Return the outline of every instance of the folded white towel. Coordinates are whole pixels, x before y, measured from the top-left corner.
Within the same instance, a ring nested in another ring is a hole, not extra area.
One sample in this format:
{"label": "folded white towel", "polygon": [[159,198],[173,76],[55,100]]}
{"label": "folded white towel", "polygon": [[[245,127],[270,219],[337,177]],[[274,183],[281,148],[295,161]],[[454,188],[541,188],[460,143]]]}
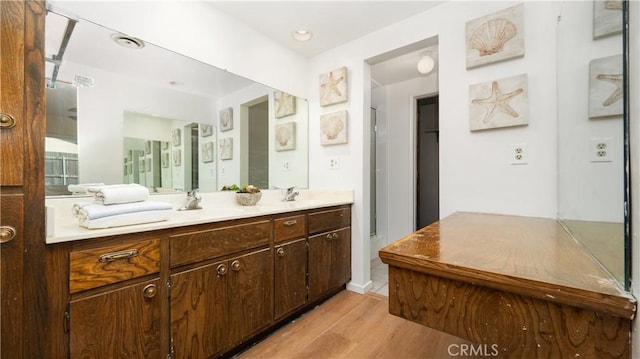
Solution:
{"label": "folded white towel", "polygon": [[88,193],[93,193],[96,199],[106,205],[129,203],[145,201],[149,198],[149,189],[138,184],[120,184],[118,185],[95,186],[88,189]]}
{"label": "folded white towel", "polygon": [[108,205],[104,205],[100,203],[91,203],[77,204],[73,206],[74,215],[80,220],[93,220],[113,216],[128,214],[133,214],[141,212],[146,212],[172,210],[172,206],[170,203],[149,201],[144,201],[140,202]]}
{"label": "folded white towel", "polygon": [[104,186],[104,183],[88,183],[84,184],[71,184],[67,186],[67,190],[72,193],[77,194],[86,194],[90,188],[94,188],[100,186]]}
{"label": "folded white towel", "polygon": [[90,229],[99,229],[148,223],[159,222],[169,219],[174,212],[173,210],[154,210],[152,211],[147,211],[122,214],[104,217],[96,219],[80,219],[79,222],[80,226]]}

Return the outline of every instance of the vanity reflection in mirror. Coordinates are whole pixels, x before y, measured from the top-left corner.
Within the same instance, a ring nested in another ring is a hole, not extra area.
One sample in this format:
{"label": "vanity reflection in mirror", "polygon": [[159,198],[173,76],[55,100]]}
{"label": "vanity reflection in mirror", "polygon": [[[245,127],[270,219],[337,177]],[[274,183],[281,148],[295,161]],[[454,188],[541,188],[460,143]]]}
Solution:
{"label": "vanity reflection in mirror", "polygon": [[[47,129],[47,160],[46,195],[70,194],[67,189],[68,184],[99,183],[109,184],[137,183],[147,186],[151,192],[168,192],[198,189],[202,192],[218,191],[222,186],[253,184],[261,188],[308,187],[308,108],[306,100],[294,97],[282,96],[282,92],[195,60],[81,19],[73,20],[59,14],[55,10],[47,12],[46,25]],[[292,104],[286,104],[287,112],[280,111],[283,99],[291,99]],[[287,130],[288,142],[281,145],[283,127]]]}

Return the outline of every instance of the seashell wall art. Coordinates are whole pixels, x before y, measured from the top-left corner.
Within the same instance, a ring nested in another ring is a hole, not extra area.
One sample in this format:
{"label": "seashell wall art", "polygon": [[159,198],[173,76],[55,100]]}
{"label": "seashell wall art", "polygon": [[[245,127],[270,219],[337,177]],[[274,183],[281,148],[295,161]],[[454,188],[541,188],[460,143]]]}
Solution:
{"label": "seashell wall art", "polygon": [[528,103],[528,89],[527,74],[519,75],[469,86],[469,108],[470,130],[475,131],[503,127],[519,126],[528,124],[528,116],[529,112]]}
{"label": "seashell wall art", "polygon": [[287,123],[279,124],[275,126],[275,147],[276,151],[295,150],[295,143],[296,131],[295,122],[289,122]]}
{"label": "seashell wall art", "polygon": [[219,127],[222,132],[228,131],[233,129],[233,109],[230,107],[224,109],[219,112]]}
{"label": "seashell wall art", "polygon": [[321,130],[321,145],[334,145],[347,143],[347,111],[343,110],[327,114],[321,116],[320,120]]}
{"label": "seashell wall art", "polygon": [[473,20],[467,22],[465,27],[466,43],[466,68],[468,69],[488,64],[513,58],[524,56],[524,4],[520,4],[495,13]]}
{"label": "seashell wall art", "polygon": [[621,33],[623,21],[622,18],[622,0],[600,0],[598,1],[593,1],[593,39],[598,39],[607,36]]}

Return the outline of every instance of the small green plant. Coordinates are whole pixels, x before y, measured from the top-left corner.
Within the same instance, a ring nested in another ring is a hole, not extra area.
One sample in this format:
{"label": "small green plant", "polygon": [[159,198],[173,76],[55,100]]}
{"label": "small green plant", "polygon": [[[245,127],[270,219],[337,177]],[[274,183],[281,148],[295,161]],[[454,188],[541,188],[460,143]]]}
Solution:
{"label": "small green plant", "polygon": [[240,189],[237,190],[237,193],[259,193],[260,191],[260,189],[259,188],[252,185],[246,185]]}
{"label": "small green plant", "polygon": [[222,191],[237,191],[241,189],[235,184],[231,184],[233,185],[226,185],[222,187]]}

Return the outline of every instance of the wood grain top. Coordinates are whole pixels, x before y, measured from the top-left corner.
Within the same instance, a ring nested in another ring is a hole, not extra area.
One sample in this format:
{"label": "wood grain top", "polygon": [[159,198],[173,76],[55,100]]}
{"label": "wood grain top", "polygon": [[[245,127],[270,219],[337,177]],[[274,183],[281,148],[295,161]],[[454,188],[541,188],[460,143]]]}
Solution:
{"label": "wood grain top", "polygon": [[387,264],[417,271],[562,303],[595,310],[620,317],[633,318],[636,306],[636,299],[621,287],[620,283],[599,264],[585,248],[569,235],[559,222],[553,219],[474,213],[456,213],[380,249],[380,258]]}

